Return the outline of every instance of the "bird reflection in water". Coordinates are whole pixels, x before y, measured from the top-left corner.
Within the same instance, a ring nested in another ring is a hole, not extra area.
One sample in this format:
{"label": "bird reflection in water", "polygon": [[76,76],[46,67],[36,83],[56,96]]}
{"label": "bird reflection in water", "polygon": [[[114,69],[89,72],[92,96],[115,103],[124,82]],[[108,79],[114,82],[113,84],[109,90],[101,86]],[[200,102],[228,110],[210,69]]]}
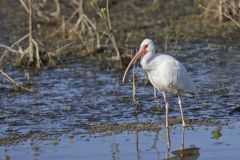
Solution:
{"label": "bird reflection in water", "polygon": [[166,127],[166,144],[167,144],[166,157],[165,159],[168,160],[183,160],[181,159],[188,160],[197,160],[200,155],[200,151],[199,153],[200,148],[193,146],[188,148],[184,148],[184,137],[185,129],[183,126],[181,129],[181,142],[180,149],[171,152],[174,156],[172,157],[170,157],[171,145],[170,135],[170,131],[169,127]]}
{"label": "bird reflection in water", "polygon": [[[185,138],[184,140],[185,128],[183,127],[181,127],[181,141],[179,149],[171,152],[171,138],[170,127],[164,127],[166,130],[166,152],[165,159],[168,160],[173,160],[177,159],[182,160],[180,159],[189,160],[197,160],[200,155],[200,151],[199,153],[200,148],[193,146],[186,148],[185,149],[184,144]],[[159,126],[156,133],[153,144],[151,148],[155,150],[157,154],[157,159],[160,160],[161,158],[160,153],[161,149],[158,149],[157,146],[157,142],[161,139],[159,138],[160,134],[160,123],[159,121]],[[139,139],[139,132],[137,128],[136,127],[135,134],[135,141],[137,157],[137,160],[142,160],[143,158],[142,151],[140,150]],[[138,121],[137,117],[136,118]],[[160,122],[160,119],[159,120]]]}
{"label": "bird reflection in water", "polygon": [[137,156],[137,160],[142,160],[143,159],[141,155],[141,150],[139,148],[139,132],[136,128],[135,133],[135,138],[136,146]]}

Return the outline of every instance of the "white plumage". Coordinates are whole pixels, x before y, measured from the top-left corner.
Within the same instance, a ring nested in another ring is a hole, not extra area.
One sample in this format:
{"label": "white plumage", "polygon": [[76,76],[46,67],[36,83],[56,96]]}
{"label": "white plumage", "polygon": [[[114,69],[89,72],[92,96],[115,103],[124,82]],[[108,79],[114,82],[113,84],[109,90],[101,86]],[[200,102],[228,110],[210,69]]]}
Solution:
{"label": "white plumage", "polygon": [[155,46],[152,40],[148,39],[145,39],[141,44],[138,52],[129,64],[126,70],[124,75],[123,80],[124,81],[128,71],[132,64],[136,62],[138,60],[137,59],[141,58],[141,65],[143,69],[147,72],[149,79],[152,85],[158,90],[163,92],[163,95],[166,106],[166,126],[168,126],[168,108],[169,104],[166,95],[166,93],[172,93],[176,95],[178,95],[179,101],[180,111],[181,109],[182,123],[184,127],[185,125],[182,109],[182,100],[181,96],[191,96],[196,94],[197,93],[196,88],[193,82],[190,78],[184,66],[178,61],[173,57],[168,55],[160,54],[155,53]]}

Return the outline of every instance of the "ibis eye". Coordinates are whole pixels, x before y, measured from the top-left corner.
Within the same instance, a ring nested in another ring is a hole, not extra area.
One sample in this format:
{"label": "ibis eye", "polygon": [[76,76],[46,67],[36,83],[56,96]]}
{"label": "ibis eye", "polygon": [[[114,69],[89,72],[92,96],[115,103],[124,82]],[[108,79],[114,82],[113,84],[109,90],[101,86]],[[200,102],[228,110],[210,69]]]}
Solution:
{"label": "ibis eye", "polygon": [[146,49],[148,46],[149,45],[145,45],[144,48]]}

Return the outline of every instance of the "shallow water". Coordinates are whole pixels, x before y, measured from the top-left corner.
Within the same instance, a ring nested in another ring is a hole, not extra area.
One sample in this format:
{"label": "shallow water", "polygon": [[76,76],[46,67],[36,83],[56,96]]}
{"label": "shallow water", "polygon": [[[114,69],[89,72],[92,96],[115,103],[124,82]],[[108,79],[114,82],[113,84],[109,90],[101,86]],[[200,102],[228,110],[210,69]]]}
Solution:
{"label": "shallow water", "polygon": [[[77,136],[67,136],[67,135],[50,140],[40,141],[30,140],[20,145],[2,147],[0,154],[6,159],[8,158],[12,160],[41,159],[47,160],[54,159],[83,159],[87,160],[106,159],[120,160],[118,159],[130,160],[135,159],[139,160],[150,159],[162,159],[166,158],[175,159],[180,159],[180,157],[184,159],[216,159],[220,160],[227,159],[237,159],[240,157],[239,148],[240,150],[239,142],[235,139],[238,139],[240,135],[240,122],[219,128],[215,127],[211,127],[187,128],[183,133],[180,126],[170,128],[170,148],[167,147],[166,140],[166,130],[164,127],[155,132],[143,132],[133,131],[115,135],[95,137],[96,136],[88,136],[84,138]],[[184,134],[184,139],[182,139],[182,134]],[[216,136],[217,131],[219,136]]]}
{"label": "shallow water", "polygon": [[[75,60],[54,69],[46,69],[39,72],[32,70],[28,70],[30,77],[30,81],[24,80],[24,70],[12,68],[5,70],[18,81],[26,81],[27,84],[37,90],[33,93],[13,92],[9,90],[10,86],[7,82],[1,79],[0,84],[0,95],[1,99],[0,106],[0,133],[2,139],[11,137],[13,135],[19,135],[25,137],[9,141],[8,151],[4,151],[4,144],[1,144],[2,148],[1,155],[8,155],[13,159],[19,155],[23,160],[25,155],[27,159],[33,159],[35,154],[39,155],[41,159],[47,159],[59,155],[57,159],[64,159],[69,156],[73,158],[96,159],[100,156],[113,159],[118,153],[112,153],[111,148],[118,148],[118,143],[121,148],[116,150],[120,150],[121,159],[130,159],[136,157],[136,145],[134,148],[134,139],[135,133],[124,133],[107,137],[97,136],[98,138],[89,135],[88,130],[92,125],[99,124],[118,124],[134,122],[142,123],[150,121],[154,122],[159,120],[164,121],[164,110],[156,111],[157,106],[153,94],[153,90],[150,85],[144,86],[143,81],[144,75],[139,67],[138,74],[137,99],[138,100],[137,113],[136,115],[131,95],[132,91],[131,81],[123,85],[121,81],[122,74],[116,73],[109,73],[101,69],[102,67],[91,61],[85,60]],[[199,122],[206,120],[212,120],[221,122],[216,127],[233,123],[238,125],[240,102],[239,96],[240,74],[239,68],[240,64],[239,47],[224,47],[216,45],[196,44],[183,46],[176,51],[170,51],[166,53],[174,56],[182,62],[183,62],[197,86],[199,91],[199,95],[196,99],[184,98],[184,112],[187,119],[193,119]],[[200,149],[200,155],[207,157],[213,154],[220,157],[217,153],[217,149],[208,153],[208,149],[219,146],[221,150],[225,150],[224,145],[215,145],[209,135],[211,131],[205,131],[201,123],[196,123],[194,127],[199,126],[195,132],[188,128],[185,134],[189,134],[186,147],[189,148],[192,143]],[[146,159],[158,157],[154,150],[147,151],[154,138],[155,133],[151,131],[139,133],[141,140],[140,144],[143,151],[141,154]],[[38,140],[35,142],[30,142],[33,134],[38,136],[41,132],[50,136],[56,136],[58,145],[53,146],[44,141]],[[169,95],[171,103],[170,110],[170,118],[180,118],[180,115],[176,97]],[[226,125],[222,132],[236,133],[233,138],[239,135],[239,126],[230,130]],[[83,141],[79,138],[73,139],[74,144],[68,143],[67,135],[79,136],[88,139],[88,141]],[[179,134],[177,130],[172,135],[172,146],[177,146]],[[227,148],[227,151],[234,152],[233,157],[237,154],[235,142],[233,141],[230,146],[233,145],[232,150]],[[31,148],[34,143],[42,145],[40,150],[36,149],[31,152]],[[98,146],[103,152],[92,153],[90,149]],[[164,158],[163,154],[166,147],[160,146],[160,158]],[[21,139],[20,144],[15,147],[14,143],[19,141]],[[161,145],[163,145],[165,141],[161,140]],[[122,147],[125,142],[127,147]],[[178,149],[172,147],[172,151]],[[195,139],[199,136],[201,140]],[[162,97],[160,99],[162,107]],[[69,147],[73,149],[73,151],[69,150]],[[225,139],[223,143],[227,143]]]}

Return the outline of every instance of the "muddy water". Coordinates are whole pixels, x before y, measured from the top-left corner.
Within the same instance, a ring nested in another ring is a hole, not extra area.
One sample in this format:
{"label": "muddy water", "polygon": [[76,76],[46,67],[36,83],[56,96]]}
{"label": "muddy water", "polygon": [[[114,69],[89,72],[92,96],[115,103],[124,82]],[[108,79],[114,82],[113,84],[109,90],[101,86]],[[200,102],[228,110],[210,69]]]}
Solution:
{"label": "muddy water", "polygon": [[[166,134],[164,125],[164,109],[157,109],[151,85],[143,86],[144,75],[139,66],[137,70],[138,75],[137,98],[138,102],[136,114],[132,100],[132,87],[130,81],[123,85],[121,81],[122,73],[109,73],[101,69],[102,67],[91,61],[79,59],[67,62],[56,69],[47,69],[40,71],[14,69],[8,68],[7,72],[18,81],[24,81],[28,85],[36,89],[35,93],[22,93],[10,91],[8,83],[1,79],[0,92],[0,111],[1,157],[16,159],[50,159],[54,158],[65,159],[69,158],[74,159],[100,159],[120,159],[131,159],[135,157],[135,159],[157,159],[159,153],[161,159],[165,157],[163,152],[167,151],[164,146],[157,150],[151,147],[156,133],[161,130],[157,136],[161,139],[160,146],[165,144]],[[224,136],[228,132],[235,137],[240,133],[239,125],[240,97],[239,87],[240,83],[240,64],[239,47],[228,47],[220,45],[194,44],[179,47],[176,51],[165,52],[174,56],[183,62],[197,86],[199,90],[199,96],[195,99],[184,98],[184,111],[189,123],[192,119],[191,126],[195,129],[187,128],[186,148],[198,155],[209,158],[213,154],[218,157],[218,148],[229,151],[234,157],[238,156],[235,140],[228,142],[229,135],[222,141],[218,142],[211,138],[211,133],[219,135],[218,128]],[[134,122],[142,124],[159,122],[159,127],[150,129],[147,127],[136,133],[137,127],[133,127],[129,133],[123,128],[120,134],[114,134],[114,127],[107,128],[101,133],[96,133],[89,128],[104,125],[129,124]],[[176,97],[169,95],[171,103],[170,110],[170,116],[173,120],[172,132],[169,133],[172,139],[171,152],[179,147],[181,137],[178,129],[174,129],[180,117]],[[30,81],[24,80],[24,72],[30,72]],[[138,145],[134,144],[136,137],[140,137]],[[110,128],[112,135],[103,133]],[[169,154],[170,158],[179,152],[177,151]],[[160,93],[161,106],[163,106]]]}

